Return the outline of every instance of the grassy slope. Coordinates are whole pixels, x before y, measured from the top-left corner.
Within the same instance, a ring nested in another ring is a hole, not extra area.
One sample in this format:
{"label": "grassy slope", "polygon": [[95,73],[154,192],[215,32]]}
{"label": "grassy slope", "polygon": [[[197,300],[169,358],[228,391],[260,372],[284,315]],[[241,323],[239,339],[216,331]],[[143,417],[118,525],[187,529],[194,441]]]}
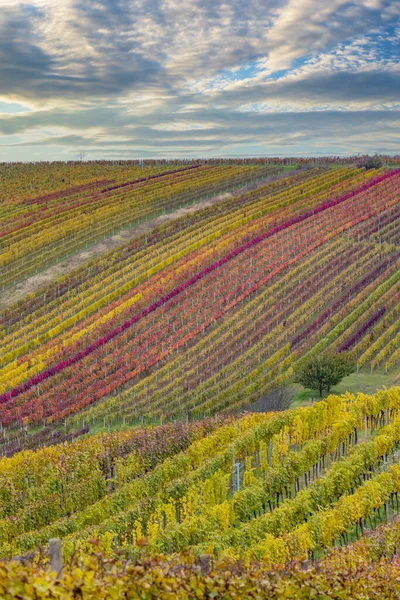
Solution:
{"label": "grassy slope", "polygon": [[[361,392],[371,394],[384,386],[388,388],[396,384],[400,375],[400,369],[396,369],[386,374],[382,371],[376,371],[371,374],[367,372],[354,373],[345,378],[336,386],[331,390],[330,394],[327,393],[322,396],[326,397],[331,394],[342,394],[346,392],[356,393]],[[296,393],[291,405],[291,409],[304,403],[308,403],[314,399],[319,399],[318,393],[314,391],[302,388],[302,385],[294,385],[293,387]]]}

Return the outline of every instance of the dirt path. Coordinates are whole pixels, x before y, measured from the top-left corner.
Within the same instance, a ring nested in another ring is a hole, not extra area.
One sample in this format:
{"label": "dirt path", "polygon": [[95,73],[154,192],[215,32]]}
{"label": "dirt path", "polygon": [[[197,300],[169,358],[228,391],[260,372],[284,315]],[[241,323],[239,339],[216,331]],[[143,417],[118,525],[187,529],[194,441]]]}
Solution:
{"label": "dirt path", "polygon": [[0,310],[4,309],[44,286],[71,272],[92,259],[102,255],[133,239],[139,235],[149,231],[169,221],[177,219],[182,216],[195,212],[200,209],[205,208],[224,200],[233,197],[234,194],[228,192],[200,202],[186,208],[181,208],[171,213],[157,217],[151,220],[124,230],[103,240],[95,244],[89,248],[78,252],[73,256],[50,267],[41,273],[31,276],[2,293],[0,291]]}

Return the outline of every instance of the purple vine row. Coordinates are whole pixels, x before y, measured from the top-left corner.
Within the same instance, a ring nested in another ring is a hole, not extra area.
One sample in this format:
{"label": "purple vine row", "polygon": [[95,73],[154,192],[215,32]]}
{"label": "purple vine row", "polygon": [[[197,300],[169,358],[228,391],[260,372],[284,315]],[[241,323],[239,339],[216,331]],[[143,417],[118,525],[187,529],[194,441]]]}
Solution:
{"label": "purple vine row", "polygon": [[382,307],[371,316],[357,331],[341,344],[337,350],[339,353],[350,349],[363,335],[367,330],[371,327],[382,317],[386,310],[386,308]]}
{"label": "purple vine row", "polygon": [[292,340],[291,345],[292,348],[296,346],[312,333],[329,317],[348,300],[362,290],[366,286],[375,279],[400,256],[397,254],[386,259],[370,272],[361,280],[354,285],[329,308],[325,311],[316,319],[305,330],[300,333]]}

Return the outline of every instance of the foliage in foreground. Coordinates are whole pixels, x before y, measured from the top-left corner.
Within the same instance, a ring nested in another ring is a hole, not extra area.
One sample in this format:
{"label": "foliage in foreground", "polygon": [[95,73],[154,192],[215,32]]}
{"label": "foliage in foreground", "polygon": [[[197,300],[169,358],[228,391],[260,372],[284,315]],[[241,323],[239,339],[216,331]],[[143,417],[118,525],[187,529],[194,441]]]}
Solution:
{"label": "foliage in foreground", "polygon": [[138,599],[147,600],[194,599],[203,600],[211,598],[230,599],[252,598],[274,600],[303,600],[311,598],[360,600],[365,598],[398,599],[400,590],[400,564],[397,554],[400,542],[400,519],[380,528],[346,548],[336,549],[318,563],[312,565],[297,563],[267,572],[261,563],[255,563],[246,569],[240,562],[228,562],[217,564],[197,564],[190,555],[168,559],[162,556],[155,557],[143,556],[139,562],[125,561],[122,557],[115,560],[106,559],[99,553],[75,558],[65,567],[62,577],[58,580],[50,574],[45,564],[35,566],[13,562],[0,564],[0,594],[3,599],[45,600],[96,599],[101,600]]}
{"label": "foliage in foreground", "polygon": [[64,559],[93,552],[92,539],[97,539],[96,549],[113,558],[122,550],[131,558],[139,558],[143,551],[170,555],[190,551],[197,556],[205,553],[245,561],[261,560],[266,569],[309,557],[318,558],[339,543],[347,543],[400,511],[400,467],[397,463],[400,445],[400,387],[367,396],[363,394],[333,396],[312,405],[282,412],[245,414],[239,419],[214,419],[196,424],[170,424],[157,428],[96,435],[75,442],[42,449],[35,452],[25,451],[0,461],[0,556],[10,558],[32,552],[53,537],[61,538]]}

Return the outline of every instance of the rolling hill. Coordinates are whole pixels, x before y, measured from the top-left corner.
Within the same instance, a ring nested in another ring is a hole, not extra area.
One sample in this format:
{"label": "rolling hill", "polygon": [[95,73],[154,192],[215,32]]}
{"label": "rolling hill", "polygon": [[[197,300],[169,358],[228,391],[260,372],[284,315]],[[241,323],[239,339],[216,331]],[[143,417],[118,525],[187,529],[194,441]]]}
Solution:
{"label": "rolling hill", "polygon": [[[6,598],[285,598],[332,597],[365,598],[365,589],[381,598],[398,598],[400,528],[399,524],[400,362],[400,170],[395,162],[378,169],[365,169],[346,159],[298,159],[57,163],[1,165],[0,250],[0,596]],[[311,391],[296,395],[292,373],[305,360],[326,353],[344,353],[356,362],[357,370],[341,389],[316,402]],[[47,544],[53,537],[61,540],[64,569],[57,579],[48,574]]]}

